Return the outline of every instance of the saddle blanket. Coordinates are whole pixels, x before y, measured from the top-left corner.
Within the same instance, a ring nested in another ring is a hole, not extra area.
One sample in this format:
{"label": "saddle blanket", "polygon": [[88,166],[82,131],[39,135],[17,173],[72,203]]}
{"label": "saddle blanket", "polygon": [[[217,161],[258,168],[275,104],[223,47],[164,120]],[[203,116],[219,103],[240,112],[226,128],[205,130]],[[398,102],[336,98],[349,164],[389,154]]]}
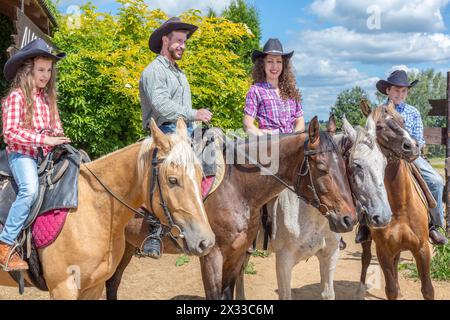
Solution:
{"label": "saddle blanket", "polygon": [[[38,249],[44,248],[53,243],[56,239],[60,233],[64,225],[69,209],[53,209],[37,217],[31,228],[32,228],[32,234],[35,246]],[[4,225],[0,223],[0,233],[3,229]]]}
{"label": "saddle blanket", "polygon": [[35,245],[37,249],[44,248],[54,242],[60,233],[64,225],[69,209],[53,209],[37,217],[32,227],[32,233]]}

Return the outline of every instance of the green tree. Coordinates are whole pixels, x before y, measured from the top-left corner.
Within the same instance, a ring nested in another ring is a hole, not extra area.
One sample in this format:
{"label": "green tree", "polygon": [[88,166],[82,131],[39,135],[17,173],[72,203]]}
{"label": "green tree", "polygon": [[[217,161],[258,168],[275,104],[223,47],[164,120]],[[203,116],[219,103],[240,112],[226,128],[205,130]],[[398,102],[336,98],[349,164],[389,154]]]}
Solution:
{"label": "green tree", "polygon": [[237,53],[242,59],[246,67],[248,74],[250,74],[253,65],[251,59],[251,54],[253,50],[260,49],[261,34],[260,19],[257,9],[252,5],[247,4],[245,0],[235,0],[222,12],[222,16],[227,19],[236,23],[242,23],[248,29],[249,37],[246,37],[242,43],[234,41],[231,44],[233,51]]}
{"label": "green tree", "polygon": [[[61,116],[67,135],[74,141],[75,145],[86,150],[94,158],[131,144],[145,134],[141,128],[141,113],[138,84],[141,72],[156,56],[148,49],[148,40],[152,31],[168,18],[166,14],[159,10],[150,10],[143,0],[119,0],[122,6],[116,15],[96,12],[96,8],[91,4],[82,7],[79,28],[72,27],[66,15],[60,18],[59,29],[54,36],[54,43],[68,55],[59,64],[59,78],[58,85]],[[191,10],[182,15],[183,20],[199,26],[199,30],[189,40],[187,49],[179,65],[186,74],[191,86],[194,108],[210,108],[214,114],[212,124],[224,128],[236,128],[241,126],[243,105],[249,82],[244,66],[238,55],[228,47],[228,43],[241,41],[248,36],[244,26],[220,17],[201,17],[199,11]]]}
{"label": "green tree", "polygon": [[337,126],[340,131],[342,124],[342,119],[345,114],[346,119],[353,125],[357,125],[364,126],[366,120],[364,116],[360,110],[360,101],[363,99],[369,101],[368,95],[363,89],[358,86],[342,91],[337,97],[336,103],[330,110],[335,114]]}
{"label": "green tree", "polygon": [[3,73],[3,67],[7,60],[7,49],[11,44],[11,35],[13,32],[13,27],[12,22],[10,18],[0,13],[0,69],[1,73],[0,74],[0,97],[3,98],[9,88],[9,83],[5,79]]}

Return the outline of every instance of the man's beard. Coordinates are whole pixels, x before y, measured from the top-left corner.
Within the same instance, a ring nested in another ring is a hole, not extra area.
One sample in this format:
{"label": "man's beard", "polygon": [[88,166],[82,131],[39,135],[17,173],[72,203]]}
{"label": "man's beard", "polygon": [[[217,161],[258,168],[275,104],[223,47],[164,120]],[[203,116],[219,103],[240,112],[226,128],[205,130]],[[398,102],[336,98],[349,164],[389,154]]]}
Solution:
{"label": "man's beard", "polygon": [[171,56],[173,60],[181,60],[183,53],[182,51],[181,56],[178,56],[175,49],[173,49],[169,47],[169,53]]}

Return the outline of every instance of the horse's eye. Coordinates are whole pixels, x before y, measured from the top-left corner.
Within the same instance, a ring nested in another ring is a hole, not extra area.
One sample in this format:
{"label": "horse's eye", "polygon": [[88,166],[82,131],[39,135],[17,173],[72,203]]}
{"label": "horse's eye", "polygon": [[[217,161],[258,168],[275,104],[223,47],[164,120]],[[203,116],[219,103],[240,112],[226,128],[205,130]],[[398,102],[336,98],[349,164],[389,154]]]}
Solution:
{"label": "horse's eye", "polygon": [[171,185],[177,185],[178,183],[178,182],[177,178],[173,177],[169,177],[169,178],[168,180]]}
{"label": "horse's eye", "polygon": [[352,165],[352,166],[355,171],[357,170],[361,170],[362,168],[362,166],[358,163],[354,162]]}

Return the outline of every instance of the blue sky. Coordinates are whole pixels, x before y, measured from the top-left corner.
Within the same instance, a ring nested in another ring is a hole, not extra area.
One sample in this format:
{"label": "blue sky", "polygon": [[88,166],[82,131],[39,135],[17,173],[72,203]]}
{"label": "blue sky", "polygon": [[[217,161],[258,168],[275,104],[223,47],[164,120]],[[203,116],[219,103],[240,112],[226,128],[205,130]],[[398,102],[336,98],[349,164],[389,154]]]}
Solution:
{"label": "blue sky", "polygon": [[[330,108],[335,102],[337,95],[343,90],[359,85],[374,98],[376,81],[387,76],[390,71],[398,68],[415,71],[430,68],[446,73],[450,68],[450,37],[449,33],[450,17],[450,0],[307,0],[246,0],[256,7],[260,15],[262,31],[262,46],[269,38],[278,37],[287,51],[295,50],[293,61],[297,77],[297,83],[302,93],[306,121],[317,115],[323,120],[327,119]],[[203,10],[210,7],[219,12],[231,2],[231,0],[153,0],[148,2],[151,8],[160,8],[171,16],[193,8]],[[113,0],[91,0],[102,11],[115,11],[119,5]],[[88,2],[81,0],[60,0],[59,9],[63,12],[70,12],[70,5],[78,5]]]}

